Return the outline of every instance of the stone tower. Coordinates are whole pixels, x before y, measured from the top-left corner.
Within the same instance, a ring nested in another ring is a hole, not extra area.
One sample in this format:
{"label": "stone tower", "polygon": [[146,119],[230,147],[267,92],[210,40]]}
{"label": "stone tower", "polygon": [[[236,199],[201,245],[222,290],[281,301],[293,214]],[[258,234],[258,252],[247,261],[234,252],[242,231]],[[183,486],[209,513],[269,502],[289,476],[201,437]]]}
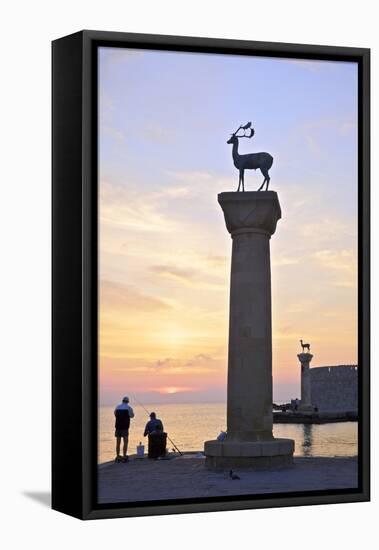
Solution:
{"label": "stone tower", "polygon": [[299,410],[306,412],[309,411],[313,411],[312,401],[311,382],[311,378],[310,363],[313,357],[313,355],[309,353],[301,353],[297,356],[301,364],[301,400]]}

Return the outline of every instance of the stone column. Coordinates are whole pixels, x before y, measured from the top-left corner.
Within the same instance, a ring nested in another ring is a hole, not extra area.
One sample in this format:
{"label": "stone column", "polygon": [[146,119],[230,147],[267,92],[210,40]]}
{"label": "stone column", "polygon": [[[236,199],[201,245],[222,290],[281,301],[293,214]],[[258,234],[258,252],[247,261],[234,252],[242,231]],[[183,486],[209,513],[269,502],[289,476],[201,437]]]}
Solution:
{"label": "stone column", "polygon": [[305,411],[313,411],[311,396],[311,381],[310,362],[314,356],[309,353],[301,353],[297,356],[301,364],[301,402],[298,410]]}
{"label": "stone column", "polygon": [[227,437],[223,442],[215,441],[205,442],[206,466],[213,468],[254,467],[280,466],[291,463],[294,447],[293,439],[274,439],[272,432],[273,421],[272,404],[272,342],[271,307],[270,237],[274,234],[281,212],[277,194],[272,191],[262,192],[229,192],[219,194],[218,200],[223,210],[226,226],[233,239],[232,252],[230,295],[227,416]]}

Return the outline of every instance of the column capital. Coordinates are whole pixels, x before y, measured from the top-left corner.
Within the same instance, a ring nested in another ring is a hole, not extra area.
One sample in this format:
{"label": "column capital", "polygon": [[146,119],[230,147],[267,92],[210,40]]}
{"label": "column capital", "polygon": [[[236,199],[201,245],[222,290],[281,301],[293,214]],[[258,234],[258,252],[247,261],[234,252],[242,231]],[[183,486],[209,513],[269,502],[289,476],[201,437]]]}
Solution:
{"label": "column capital", "polygon": [[309,364],[313,357],[313,355],[309,353],[301,353],[297,355],[297,356],[301,364]]}
{"label": "column capital", "polygon": [[281,209],[277,193],[274,191],[251,191],[247,192],[223,192],[218,195],[218,201],[223,211],[227,229],[232,237],[245,233],[259,233],[270,237],[275,233],[277,222],[281,217]]}

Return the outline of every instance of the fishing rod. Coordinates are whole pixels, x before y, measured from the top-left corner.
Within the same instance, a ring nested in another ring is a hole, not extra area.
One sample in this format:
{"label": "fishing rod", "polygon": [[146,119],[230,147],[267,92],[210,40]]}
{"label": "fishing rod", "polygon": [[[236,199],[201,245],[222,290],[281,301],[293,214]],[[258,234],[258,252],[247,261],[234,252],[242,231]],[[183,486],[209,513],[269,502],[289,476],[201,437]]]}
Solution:
{"label": "fishing rod", "polygon": [[[171,438],[167,435],[167,438],[169,441],[178,452],[182,457],[183,455],[183,454],[176,445]],[[134,400],[142,407],[149,417],[150,417],[150,413],[149,412],[141,402],[134,396]]]}

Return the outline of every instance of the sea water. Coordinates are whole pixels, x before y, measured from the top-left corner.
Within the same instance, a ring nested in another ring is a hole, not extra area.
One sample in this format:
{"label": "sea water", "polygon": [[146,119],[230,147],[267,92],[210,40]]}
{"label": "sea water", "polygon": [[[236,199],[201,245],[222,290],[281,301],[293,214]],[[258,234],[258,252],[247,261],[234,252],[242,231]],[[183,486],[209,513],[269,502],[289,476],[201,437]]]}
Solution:
{"label": "sea water", "polygon": [[[203,451],[204,441],[216,438],[221,430],[226,430],[226,403],[191,403],[189,404],[144,404],[147,410],[156,412],[158,418],[163,421],[165,430],[172,441],[182,451]],[[358,422],[344,422],[343,423],[315,424],[274,424],[274,436],[295,439],[295,456],[356,456],[357,452]],[[115,455],[114,418],[114,407],[104,406],[99,408],[98,461],[102,463],[114,459]],[[128,454],[135,454],[137,446],[141,441],[147,447],[147,440],[143,436],[144,426],[149,419],[146,412],[139,406],[132,403],[136,417],[131,420],[129,435]],[[168,441],[168,448],[172,450],[173,444]]]}

